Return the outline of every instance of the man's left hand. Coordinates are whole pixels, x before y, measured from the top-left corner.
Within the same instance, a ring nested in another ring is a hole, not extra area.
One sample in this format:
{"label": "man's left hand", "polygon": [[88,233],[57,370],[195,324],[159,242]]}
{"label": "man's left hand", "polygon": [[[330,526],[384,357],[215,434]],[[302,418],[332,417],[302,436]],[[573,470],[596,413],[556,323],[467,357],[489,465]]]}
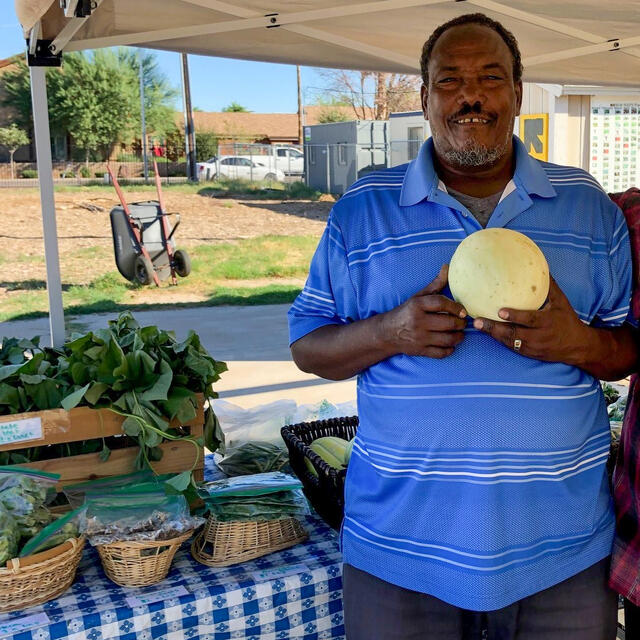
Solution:
{"label": "man's left hand", "polygon": [[561,362],[574,365],[588,345],[588,327],[579,319],[567,298],[553,278],[550,278],[550,287],[547,301],[541,309],[536,311],[526,311],[504,308],[497,314],[507,322],[499,322],[484,318],[475,318],[474,327],[490,335],[510,349],[528,357],[549,362]]}

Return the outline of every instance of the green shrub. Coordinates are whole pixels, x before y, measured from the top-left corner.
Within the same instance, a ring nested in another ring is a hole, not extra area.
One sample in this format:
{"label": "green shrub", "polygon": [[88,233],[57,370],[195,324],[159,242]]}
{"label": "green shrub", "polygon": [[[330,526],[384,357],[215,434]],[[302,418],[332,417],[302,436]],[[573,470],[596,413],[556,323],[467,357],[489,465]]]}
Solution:
{"label": "green shrub", "polygon": [[94,177],[102,179],[107,172],[105,171],[98,171],[94,173]]}
{"label": "green shrub", "polygon": [[79,172],[81,177],[84,178],[90,178],[92,177],[91,172],[89,168],[85,166],[84,166],[80,168]]}
{"label": "green shrub", "polygon": [[316,200],[321,196],[321,192],[309,187],[301,181],[296,181],[285,185],[285,191],[288,197],[295,199],[305,199]]}
{"label": "green shrub", "polygon": [[23,169],[21,173],[21,177],[24,178],[37,178],[38,174],[37,170],[33,169]]}
{"label": "green shrub", "polygon": [[75,178],[76,176],[75,172],[70,169],[60,172],[60,178]]}

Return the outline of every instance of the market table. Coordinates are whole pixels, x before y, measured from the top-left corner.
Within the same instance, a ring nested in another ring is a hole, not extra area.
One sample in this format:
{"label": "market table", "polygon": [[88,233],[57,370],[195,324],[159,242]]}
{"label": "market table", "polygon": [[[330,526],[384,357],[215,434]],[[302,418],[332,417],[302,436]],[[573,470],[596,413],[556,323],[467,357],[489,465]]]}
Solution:
{"label": "market table", "polygon": [[[344,637],[342,597],[341,557],[336,533],[315,516],[307,516],[303,523],[309,534],[308,541],[285,550],[227,568],[211,568],[194,561],[189,551],[190,540],[178,551],[169,574],[164,581],[147,588],[122,588],[106,578],[96,551],[87,545],[74,584],[60,597],[44,604],[21,611],[0,615],[0,637],[18,640],[284,640],[291,639],[318,640]],[[20,631],[10,632],[6,623],[20,621],[34,626]],[[211,460],[205,474],[210,478]]]}

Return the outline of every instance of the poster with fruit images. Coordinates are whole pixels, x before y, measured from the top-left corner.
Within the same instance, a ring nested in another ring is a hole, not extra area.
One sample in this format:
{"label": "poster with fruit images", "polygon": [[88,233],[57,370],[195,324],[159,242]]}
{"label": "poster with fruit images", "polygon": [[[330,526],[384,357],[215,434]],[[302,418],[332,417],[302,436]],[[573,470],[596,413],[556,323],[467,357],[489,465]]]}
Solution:
{"label": "poster with fruit images", "polygon": [[638,152],[638,146],[640,131],[640,98],[638,103],[597,101],[594,97],[591,109],[591,139],[590,172],[600,183],[607,192],[619,192],[640,184],[640,158]]}

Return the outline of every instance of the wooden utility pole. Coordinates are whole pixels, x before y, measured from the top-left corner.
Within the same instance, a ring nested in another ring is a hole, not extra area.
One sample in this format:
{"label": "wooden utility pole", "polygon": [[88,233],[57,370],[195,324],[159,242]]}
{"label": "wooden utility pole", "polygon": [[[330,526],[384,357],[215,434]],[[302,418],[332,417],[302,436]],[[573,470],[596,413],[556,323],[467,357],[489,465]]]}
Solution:
{"label": "wooden utility pole", "polygon": [[302,145],[304,141],[303,138],[303,109],[301,93],[301,76],[300,65],[297,65],[297,88],[298,110],[298,144]]}
{"label": "wooden utility pole", "polygon": [[185,132],[187,144],[187,160],[188,176],[190,180],[197,181],[198,177],[196,163],[196,151],[195,134],[191,101],[190,85],[187,53],[181,53],[182,65],[182,72],[185,115]]}

